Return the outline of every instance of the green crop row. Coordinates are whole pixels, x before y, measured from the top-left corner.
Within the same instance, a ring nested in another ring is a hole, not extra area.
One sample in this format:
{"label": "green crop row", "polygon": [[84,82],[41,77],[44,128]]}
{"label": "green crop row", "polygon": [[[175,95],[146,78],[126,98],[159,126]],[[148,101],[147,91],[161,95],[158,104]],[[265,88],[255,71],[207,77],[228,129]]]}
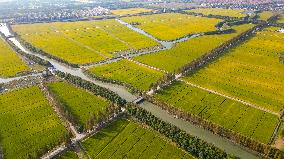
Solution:
{"label": "green crop row", "polygon": [[60,120],[54,112],[48,102],[39,88],[35,86],[31,87],[17,90],[0,95],[0,126],[1,124],[0,134],[1,138],[0,143],[3,148],[5,158],[23,158],[35,158],[39,157],[44,153],[65,141],[68,137],[67,132]]}
{"label": "green crop row", "polygon": [[131,121],[124,119],[119,119],[111,124],[109,127],[105,128],[95,135],[85,140],[82,144],[88,155],[94,158],[109,158],[113,159],[120,158],[164,158],[186,158],[190,159],[192,157],[168,141],[167,141],[155,132],[146,128],[141,127],[140,125]]}

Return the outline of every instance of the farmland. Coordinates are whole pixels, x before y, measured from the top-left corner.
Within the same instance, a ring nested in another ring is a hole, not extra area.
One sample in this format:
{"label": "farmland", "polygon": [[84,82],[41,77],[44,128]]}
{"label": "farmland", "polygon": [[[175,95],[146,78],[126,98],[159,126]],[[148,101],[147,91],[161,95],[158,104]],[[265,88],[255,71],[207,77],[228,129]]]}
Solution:
{"label": "farmland", "polygon": [[216,15],[232,17],[241,18],[246,16],[245,11],[246,10],[238,9],[230,9],[214,8],[197,8],[199,9],[187,10],[187,12],[200,13],[207,16],[210,15]]}
{"label": "farmland", "polygon": [[236,102],[226,98],[191,86],[181,82],[178,82],[173,85],[168,87],[164,90],[159,92],[155,95],[156,98],[184,112],[198,116],[204,119],[212,122],[234,131],[243,135],[264,143],[268,143],[271,137],[278,122],[278,117],[274,115],[265,112]]}
{"label": "farmland", "polygon": [[88,120],[92,118],[94,116],[99,117],[99,115],[103,115],[106,111],[107,107],[111,104],[109,102],[102,98],[94,95],[82,89],[80,89],[70,84],[63,82],[57,82],[55,83],[50,83],[48,84],[49,90],[54,93],[56,97],[66,108],[75,118],[77,125],[85,126],[86,125]]}
{"label": "farmland", "polygon": [[125,60],[121,60],[113,63],[97,66],[93,67],[94,68],[89,69],[89,71],[97,76],[98,76],[109,79],[114,80],[120,81],[130,85],[140,90],[145,91],[149,90],[152,84],[156,82],[161,78],[163,77],[163,73],[151,69],[146,67],[147,66],[142,66],[135,63],[126,59]]}
{"label": "farmland", "polygon": [[269,18],[273,16],[273,12],[269,11],[264,11],[258,14],[259,18],[258,19],[260,20],[264,20],[265,21],[269,19]]}
{"label": "farmland", "polygon": [[67,132],[60,120],[53,111],[51,107],[41,91],[38,87],[34,86],[33,87],[25,88],[6,93],[0,95],[0,121],[1,127],[0,131],[1,139],[1,145],[3,148],[5,158],[36,158],[45,153],[44,150],[49,150],[62,143],[67,135]]}
{"label": "farmland", "polygon": [[149,54],[136,57],[134,59],[142,63],[143,63],[159,68],[163,69],[170,72],[176,72],[180,68],[186,64],[189,63],[195,59],[209,52],[213,49],[219,46],[225,42],[235,37],[241,33],[253,27],[255,25],[249,24],[246,24],[238,26],[233,26],[233,28],[237,32],[230,34],[208,35],[203,36],[191,39],[187,41],[176,44],[172,49],[158,52],[158,53]]}
{"label": "farmland", "polygon": [[275,112],[279,112],[283,110],[284,98],[284,87],[283,83],[284,77],[284,71],[283,73],[284,66],[279,59],[280,55],[283,51],[284,47],[282,43],[284,38],[284,34],[275,31],[275,28],[269,28],[259,32],[252,38],[241,45],[230,51],[225,55],[206,67],[202,69],[193,75],[185,79],[195,84],[203,86],[237,98],[257,105],[260,107],[268,109]]}
{"label": "farmland", "polygon": [[140,8],[127,8],[129,9],[124,9],[112,10],[111,13],[115,15],[129,15],[141,13],[144,13],[153,11],[152,9]]}
{"label": "farmland", "polygon": [[90,21],[68,22],[47,23],[39,24],[32,24],[14,25],[13,30],[17,32],[24,40],[52,55],[74,64],[83,64],[90,63],[106,59],[114,56],[113,53],[116,52],[128,50],[135,50],[157,46],[158,43],[148,38],[128,29],[127,27],[114,20],[101,20],[99,21]]}
{"label": "farmland", "polygon": [[24,62],[9,46],[1,37],[0,39],[0,77],[9,77],[16,76],[18,72],[19,73],[24,71],[28,71],[29,69],[28,67]]}
{"label": "farmland", "polygon": [[202,17],[195,16],[175,13],[167,13],[163,14],[159,14],[151,15],[140,16],[126,17],[121,19],[124,21],[134,24],[136,23],[136,27],[142,29],[148,33],[159,39],[168,41],[177,39],[188,35],[202,32],[215,31],[216,29],[215,25],[222,21],[222,20],[218,19]]}
{"label": "farmland", "polygon": [[114,122],[108,127],[104,129],[98,133],[84,141],[82,144],[88,155],[94,158],[181,158],[188,159],[192,158],[192,157],[162,137],[152,130],[144,128],[137,123],[125,119],[121,119]]}

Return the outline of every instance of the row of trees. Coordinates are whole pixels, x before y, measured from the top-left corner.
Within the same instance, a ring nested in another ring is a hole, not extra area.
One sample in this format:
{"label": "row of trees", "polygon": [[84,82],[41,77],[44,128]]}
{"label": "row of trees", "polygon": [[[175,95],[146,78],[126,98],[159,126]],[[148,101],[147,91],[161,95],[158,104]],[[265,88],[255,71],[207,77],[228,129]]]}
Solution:
{"label": "row of trees", "polygon": [[142,108],[139,107],[132,104],[128,104],[127,106],[127,110],[128,114],[129,114],[141,122],[151,127],[155,130],[169,138],[174,142],[180,147],[191,154],[193,156],[202,159],[229,159],[238,158],[227,154],[227,153],[222,150],[195,137],[188,134],[184,131],[180,130],[179,128],[175,126],[165,122],[156,117]]}
{"label": "row of trees", "polygon": [[15,34],[17,38],[20,42],[20,43],[24,45],[24,47],[31,51],[31,52],[43,55],[49,58],[53,59],[57,61],[68,65],[75,68],[79,68],[79,65],[77,64],[73,64],[67,61],[52,55],[47,53],[41,49],[35,47],[31,44],[21,38],[20,35],[19,35],[15,33]]}
{"label": "row of trees", "polygon": [[269,145],[264,144],[254,140],[248,137],[246,137],[233,131],[211,122],[203,119],[199,117],[192,114],[189,114],[182,111],[169,105],[164,102],[157,100],[157,99],[150,96],[145,95],[144,98],[165,110],[166,110],[171,114],[176,116],[179,118],[183,119],[192,123],[196,125],[198,125],[209,131],[222,137],[224,137],[234,142],[250,149],[257,152],[266,157],[271,158],[280,159],[284,157],[282,152],[279,150]]}
{"label": "row of trees", "polygon": [[65,79],[67,81],[76,85],[92,92],[96,95],[103,97],[107,99],[118,106],[124,106],[127,102],[126,100],[122,98],[118,95],[110,90],[99,86],[91,82],[85,80],[79,77],[71,75],[72,74],[65,73],[60,71],[56,71],[56,75],[60,77],[61,78]]}

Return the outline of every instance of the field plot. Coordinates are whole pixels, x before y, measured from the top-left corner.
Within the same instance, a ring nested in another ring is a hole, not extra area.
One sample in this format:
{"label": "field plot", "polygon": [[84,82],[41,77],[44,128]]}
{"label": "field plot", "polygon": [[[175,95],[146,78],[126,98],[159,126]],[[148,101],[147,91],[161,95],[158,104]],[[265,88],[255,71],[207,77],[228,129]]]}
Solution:
{"label": "field plot", "polygon": [[243,135],[264,143],[268,143],[271,137],[278,122],[278,117],[274,115],[265,112],[242,104],[223,97],[188,85],[184,83],[178,82],[155,95],[156,98],[167,103],[173,107],[177,108],[182,111],[188,113],[193,114],[207,120],[222,126],[226,128],[234,131]]}
{"label": "field plot", "polygon": [[106,78],[123,82],[132,86],[140,90],[145,91],[149,90],[152,84],[158,81],[158,79],[162,78],[163,77],[163,73],[153,70],[145,66],[142,66],[130,61],[125,59],[126,60],[121,60],[113,63],[97,66],[90,69],[89,71],[97,76],[100,76]]}
{"label": "field plot", "polygon": [[197,58],[198,58],[206,53],[210,52],[210,51],[219,46],[225,42],[228,41],[243,32],[254,26],[254,25],[249,24],[245,24],[245,25],[236,26],[232,27],[237,31],[235,33],[229,34],[217,35],[213,35],[203,36],[191,39],[187,41],[176,44],[172,49],[158,52],[158,53],[149,54],[136,57],[134,59],[140,62],[159,68],[172,72],[178,71],[178,69]]}
{"label": "field plot", "polygon": [[262,20],[264,20],[265,21],[269,19],[269,18],[273,16],[273,12],[269,11],[263,11],[257,15],[260,17],[257,19]]}
{"label": "field plot", "polygon": [[29,70],[28,66],[25,64],[9,46],[1,37],[0,40],[0,77],[10,77],[18,75],[16,74],[18,73]]}
{"label": "field plot", "polygon": [[121,9],[115,10],[111,10],[111,13],[117,15],[129,15],[141,13],[144,13],[153,11],[152,9],[140,8],[130,8],[126,9]]}
{"label": "field plot", "polygon": [[241,45],[230,51],[225,55],[203,69],[191,76],[185,79],[193,83],[207,88],[212,89],[227,95],[232,96],[270,110],[276,112],[283,110],[284,100],[284,65],[280,62],[279,58],[284,48],[283,42],[284,34],[274,31],[276,28],[269,28],[259,32],[249,40]]}
{"label": "field plot", "polygon": [[136,27],[140,28],[157,38],[163,40],[174,40],[185,36],[191,34],[199,33],[202,32],[215,31],[216,29],[215,25],[222,21],[222,20],[218,19],[202,17],[188,15],[175,13],[166,13],[164,14],[159,14],[142,16],[138,16],[128,17],[122,18],[122,20],[132,24],[136,24]]}
{"label": "field plot", "polygon": [[247,16],[244,12],[245,12],[245,10],[239,9],[230,9],[214,8],[197,8],[199,9],[187,10],[187,12],[189,12],[200,13],[207,16],[210,15],[216,15],[232,17],[241,18]]}
{"label": "field plot", "polygon": [[106,109],[110,104],[109,102],[102,98],[94,95],[82,89],[80,89],[70,84],[63,82],[55,82],[57,83],[52,83],[48,84],[49,89],[59,100],[75,118],[76,123],[81,126],[86,126],[87,122],[93,115],[98,116],[99,114],[103,115],[106,111]]}
{"label": "field plot", "polygon": [[99,61],[108,58],[113,57],[112,53],[115,52],[129,50],[134,50],[156,46],[158,43],[140,34],[130,30],[125,26],[114,20],[100,20],[96,21],[63,22],[39,24],[31,24],[17,25],[13,26],[13,30],[17,32],[23,39],[29,42],[36,47],[41,49],[50,54],[75,64],[84,64]]}
{"label": "field plot", "polygon": [[109,127],[104,129],[95,135],[91,137],[84,141],[82,145],[90,157],[95,158],[108,158],[112,159],[121,158],[146,158],[144,159],[153,158],[158,158],[167,159],[165,158],[174,159],[180,159],[178,158],[188,159],[192,158],[191,156],[168,141],[167,141],[155,132],[151,130],[142,127],[138,124],[128,120],[124,119],[120,119],[111,124]]}
{"label": "field plot", "polygon": [[43,153],[42,151],[46,149],[51,149],[58,145],[62,143],[67,134],[67,132],[65,128],[62,124],[60,120],[53,111],[51,107],[41,91],[38,87],[34,86],[32,87],[26,88],[14,91],[0,95],[0,123],[1,127],[0,131],[1,139],[0,143],[3,148],[5,158],[11,159],[14,158],[36,158]]}

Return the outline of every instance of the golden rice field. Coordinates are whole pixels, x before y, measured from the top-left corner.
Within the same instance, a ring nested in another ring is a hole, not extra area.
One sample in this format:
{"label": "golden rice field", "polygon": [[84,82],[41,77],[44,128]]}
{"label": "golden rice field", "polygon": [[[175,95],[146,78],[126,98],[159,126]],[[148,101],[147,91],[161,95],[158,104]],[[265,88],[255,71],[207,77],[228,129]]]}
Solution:
{"label": "golden rice field", "polygon": [[207,16],[210,15],[216,15],[232,17],[241,18],[246,16],[246,14],[244,14],[245,10],[241,9],[231,9],[215,8],[197,8],[199,9],[187,10],[187,12],[189,12],[200,13]]}
{"label": "golden rice field", "polygon": [[19,73],[24,71],[28,71],[29,69],[27,65],[10,47],[1,37],[0,39],[0,77],[9,77],[16,76],[18,72]]}
{"label": "golden rice field", "polygon": [[17,32],[22,38],[36,47],[41,49],[50,54],[74,64],[84,64],[98,61],[113,57],[114,52],[126,50],[134,50],[156,46],[158,43],[140,34],[130,30],[125,26],[114,20],[100,20],[98,21],[90,21],[68,22],[45,23],[41,24],[30,24],[16,25],[12,26],[13,30]]}
{"label": "golden rice field", "polygon": [[163,73],[160,72],[149,68],[148,67],[139,65],[131,61],[124,59],[126,60],[122,60],[108,64],[97,66],[90,69],[89,70],[89,71],[97,76],[110,79],[112,80],[116,80],[130,85],[140,90],[145,91],[149,90],[151,86],[151,84],[156,83],[159,79],[163,77]]}
{"label": "golden rice field", "polygon": [[128,9],[123,9],[111,10],[111,13],[115,15],[129,15],[141,13],[144,13],[153,11],[152,9],[140,8],[126,8]]}
{"label": "golden rice field", "polygon": [[183,14],[173,13],[167,13],[163,14],[158,14],[150,15],[140,16],[126,17],[121,19],[129,23],[138,23],[137,27],[143,30],[157,38],[163,40],[173,40],[186,36],[186,35],[198,33],[211,31],[215,31],[216,29],[215,25],[222,21],[222,20],[218,19],[202,17],[195,16]]}
{"label": "golden rice field", "polygon": [[231,34],[215,35],[211,35],[203,36],[191,39],[187,41],[176,44],[172,49],[158,52],[158,53],[149,54],[136,57],[134,59],[142,63],[143,63],[171,72],[176,72],[183,66],[188,63],[189,63],[195,59],[196,59],[209,52],[213,49],[219,46],[225,42],[229,40],[243,32],[253,27],[255,25],[249,24],[243,24],[245,25],[235,26],[232,28],[236,30],[236,32]]}
{"label": "golden rice field", "polygon": [[264,20],[265,21],[269,19],[269,18],[273,16],[273,12],[269,11],[263,11],[257,15],[260,17],[257,19],[262,20]]}
{"label": "golden rice field", "polygon": [[280,62],[279,58],[284,48],[283,42],[284,38],[284,34],[275,31],[275,28],[269,28],[259,32],[252,38],[246,42],[232,50],[205,68],[190,76],[185,78],[186,80],[198,85],[215,90],[224,94],[229,95],[254,104],[260,107],[268,109],[275,112],[279,112],[283,110],[284,102],[284,65]]}

